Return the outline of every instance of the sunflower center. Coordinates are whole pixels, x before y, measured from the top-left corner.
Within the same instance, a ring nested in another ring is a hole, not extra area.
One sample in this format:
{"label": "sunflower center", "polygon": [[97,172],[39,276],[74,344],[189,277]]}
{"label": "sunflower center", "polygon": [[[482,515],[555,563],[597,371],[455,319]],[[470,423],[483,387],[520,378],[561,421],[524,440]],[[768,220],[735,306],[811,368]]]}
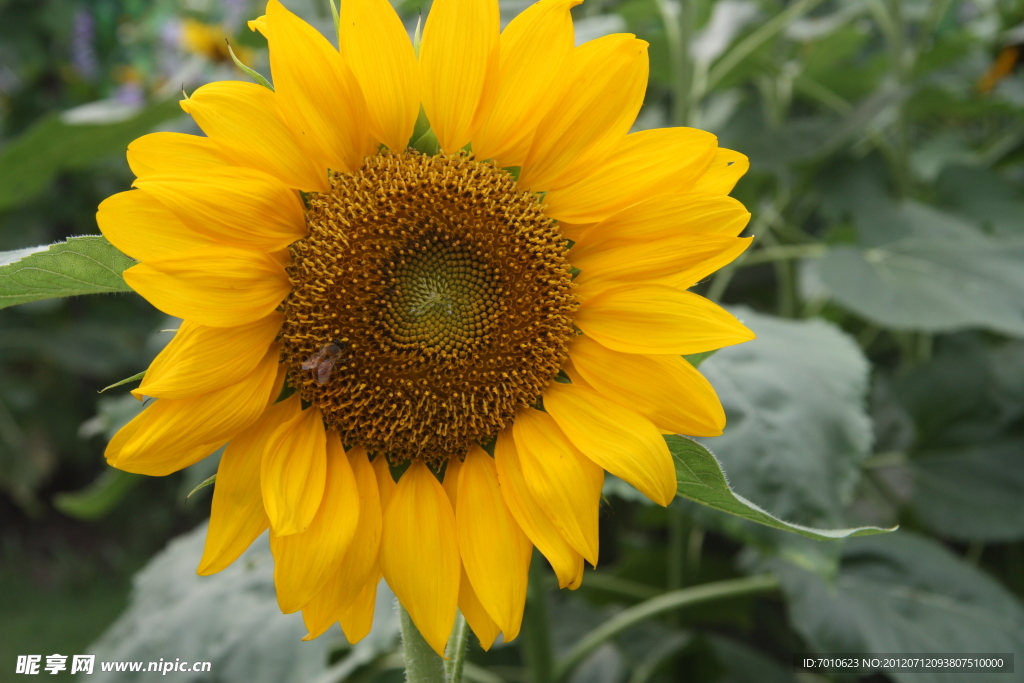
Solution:
{"label": "sunflower center", "polygon": [[368,159],[360,172],[333,176],[331,192],[307,196],[308,236],[293,245],[288,269],[293,289],[284,305],[283,357],[290,366],[289,382],[322,411],[325,420],[349,445],[363,445],[396,461],[415,458],[436,464],[491,436],[511,422],[519,406],[532,404],[565,362],[575,306],[565,244],[533,194],[520,190],[512,177],[500,168],[464,155],[426,156],[411,152],[399,154],[384,152]]}

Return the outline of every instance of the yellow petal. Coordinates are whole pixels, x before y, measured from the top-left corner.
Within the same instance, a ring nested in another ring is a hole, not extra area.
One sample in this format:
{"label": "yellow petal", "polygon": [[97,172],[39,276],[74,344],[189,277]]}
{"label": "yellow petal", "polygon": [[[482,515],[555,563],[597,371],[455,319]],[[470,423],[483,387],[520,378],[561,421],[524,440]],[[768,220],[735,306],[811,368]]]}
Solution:
{"label": "yellow petal", "polygon": [[191,97],[181,102],[182,107],[235,165],[261,170],[272,175],[289,187],[307,191],[326,192],[329,188],[326,167],[319,166],[301,150],[279,109],[275,92],[255,83],[235,81],[219,81],[200,86]]}
{"label": "yellow petal", "polygon": [[356,643],[363,639],[371,630],[373,621],[379,578],[364,583],[360,591],[356,593],[349,605],[339,616],[339,622],[347,641],[352,644]]}
{"label": "yellow petal", "polygon": [[459,591],[460,561],[454,513],[442,486],[424,464],[418,460],[413,462],[400,479],[384,514],[380,558],[384,576],[425,640],[442,657],[454,621]]}
{"label": "yellow petal", "polygon": [[543,394],[544,408],[576,447],[599,466],[631,484],[655,503],[667,506],[675,496],[677,485],[674,463],[666,443],[657,427],[641,414],[582,386],[552,382]]}
{"label": "yellow petal", "polygon": [[594,251],[611,249],[659,240],[671,239],[683,234],[711,234],[735,236],[743,231],[751,215],[741,203],[730,197],[693,194],[678,194],[655,197],[632,206],[585,230],[578,238],[570,253],[573,261],[589,257]]}
{"label": "yellow petal", "polygon": [[473,137],[473,150],[479,159],[497,159],[501,166],[517,166],[523,163],[535,131],[551,102],[551,94],[573,50],[574,34],[570,9],[583,0],[541,0],[530,6],[510,22],[501,33],[498,84],[494,105],[483,124]]}
{"label": "yellow petal", "polygon": [[279,606],[284,613],[291,613],[299,610],[319,593],[329,581],[336,580],[355,533],[359,518],[359,505],[358,492],[352,469],[337,433],[332,430],[326,434],[326,476],[321,502],[309,527],[301,533],[286,535],[271,534],[270,544],[275,560],[275,581]]}
{"label": "yellow petal", "polygon": [[[462,562],[458,606],[463,613],[467,621],[480,641],[484,650],[488,650],[501,630],[490,617],[477,596],[466,574],[465,563]],[[459,475],[464,461],[456,457],[452,457],[447,464],[442,485],[453,509],[457,511],[457,505],[459,482]]]}
{"label": "yellow petal", "polygon": [[268,317],[247,324],[228,328],[206,327],[190,321],[183,321],[172,340],[151,363],[141,384],[132,393],[138,398],[145,396],[161,398],[186,398],[205,393],[240,381],[256,367],[281,328],[284,315],[273,311]]}
{"label": "yellow petal", "polygon": [[646,91],[648,71],[647,43],[629,34],[613,34],[589,42],[575,49],[572,56],[570,69],[560,77],[567,79],[567,85],[553,102],[549,112],[540,123],[519,177],[520,184],[535,191],[552,191],[566,187],[593,173],[596,165],[601,163],[622,140],[633,123],[642,103]]}
{"label": "yellow petal", "polygon": [[290,416],[290,406],[285,401],[269,406],[256,423],[233,438],[225,450],[218,467],[204,552],[197,571],[201,575],[209,575],[220,571],[235,561],[241,554],[270,524],[265,512],[260,487],[260,467],[264,448],[269,437],[286,416]]}
{"label": "yellow petal", "polygon": [[519,526],[550,563],[557,576],[560,587],[577,588],[583,577],[583,558],[565,540],[536,500],[527,485],[519,455],[512,434],[512,429],[508,428],[499,434],[495,446],[495,465],[503,498]]}
{"label": "yellow petal", "polygon": [[581,296],[582,304],[573,321],[584,333],[608,348],[626,353],[683,355],[703,352],[751,340],[756,336],[731,314],[716,304],[696,294],[661,285],[634,284],[587,292]]}
{"label": "yellow petal", "polygon": [[604,472],[577,449],[548,414],[529,408],[523,408],[516,416],[512,432],[527,487],[547,517],[570,545],[593,565],[598,562],[598,515]]}
{"label": "yellow petal", "polygon": [[189,134],[170,132],[156,132],[137,138],[127,146],[127,161],[133,173],[139,178],[155,174],[188,174],[207,171],[218,166],[229,166],[233,165],[220,147],[211,139]]}
{"label": "yellow petal", "polygon": [[651,196],[688,191],[711,164],[717,148],[717,141],[714,135],[694,128],[668,128],[642,131],[627,135],[604,161],[589,176],[565,188],[549,192],[545,198],[546,213],[557,220],[572,223],[588,223],[600,221],[627,207]]}
{"label": "yellow petal", "polygon": [[473,446],[467,455],[459,476],[456,516],[460,551],[467,575],[480,602],[504,634],[506,642],[514,639],[519,633],[525,603],[528,574],[533,546],[515,520],[501,496],[494,460],[477,446]]}
{"label": "yellow petal", "polygon": [[435,0],[425,22],[420,50],[420,65],[423,108],[442,149],[448,152],[456,152],[471,140],[480,106],[490,106],[489,97],[493,100],[493,92],[488,92],[488,80],[496,76],[499,54],[499,9],[497,0]]}
{"label": "yellow petal", "polygon": [[327,464],[326,436],[319,407],[314,406],[306,410],[292,412],[292,418],[280,426],[269,438],[261,465],[261,486],[264,503],[274,535],[282,536],[301,533],[309,528],[320,506],[325,487]]}
{"label": "yellow petal", "polygon": [[582,296],[586,296],[583,285],[600,283],[604,286],[611,286],[615,283],[642,282],[663,284],[681,289],[687,289],[733,260],[748,248],[753,238],[736,238],[725,234],[680,234],[670,238],[657,239],[605,249],[597,248],[584,251],[581,257],[571,253],[572,265],[582,271],[575,280]]}
{"label": "yellow petal", "polygon": [[353,172],[362,166],[363,159],[371,150],[365,102],[355,77],[336,49],[317,31],[288,10],[277,0],[270,0],[267,5],[265,21],[260,30],[268,38],[271,69],[279,107],[300,145],[317,164],[338,171]]}
{"label": "yellow petal", "polygon": [[413,47],[401,20],[388,0],[346,0],[341,5],[339,36],[342,54],[350,66],[361,88],[367,104],[371,135],[394,151],[403,151],[409,143],[420,107],[419,69]]}
{"label": "yellow petal", "polygon": [[205,248],[217,244],[214,240],[189,228],[154,197],[140,190],[131,190],[116,194],[104,200],[99,206],[96,219],[102,233],[116,247],[134,259],[146,261],[186,251]]}
{"label": "yellow petal", "polygon": [[459,482],[459,476],[463,465],[463,461],[457,457],[451,457],[448,462],[445,470],[442,485],[453,509],[457,511],[457,502]]}
{"label": "yellow petal", "polygon": [[730,193],[739,179],[749,170],[749,161],[746,156],[736,151],[719,148],[710,166],[694,185],[692,192],[705,193],[716,195],[726,195]]}
{"label": "yellow petal", "polygon": [[382,455],[378,454],[372,462],[372,464],[378,484],[378,494],[382,512],[386,511],[392,496],[396,488],[396,484],[390,470],[387,459]]}
{"label": "yellow petal", "polygon": [[232,245],[270,251],[279,251],[306,234],[306,228],[302,204],[296,192],[266,173],[254,169],[224,168],[184,175],[152,175],[135,181],[135,185],[158,199],[188,227],[219,242]]}
{"label": "yellow petal", "polygon": [[250,323],[269,316],[290,291],[290,284],[283,266],[272,257],[260,252],[225,246],[217,246],[185,252],[135,265],[124,272],[124,278],[129,286],[162,312],[212,327],[228,327]]}
{"label": "yellow petal", "polygon": [[358,494],[359,519],[355,534],[340,566],[313,600],[303,608],[303,616],[309,632],[307,639],[318,637],[333,623],[339,620],[350,644],[363,638],[369,630],[374,610],[374,602],[380,575],[378,556],[382,522],[379,495],[375,473],[363,447],[357,445],[346,454],[352,471]]}
{"label": "yellow petal", "polygon": [[488,651],[501,630],[487,613],[476,594],[467,576],[463,565],[460,580],[458,606],[470,627],[478,639],[483,650]]}
{"label": "yellow petal", "polygon": [[[609,349],[586,336],[577,336],[569,346],[573,370],[602,395],[634,409],[668,432],[696,436],[716,436],[721,434],[726,420],[724,411],[713,387],[690,363],[678,356],[651,356],[623,353]],[[576,378],[571,371],[567,371],[576,383]]]}
{"label": "yellow petal", "polygon": [[272,345],[255,369],[239,382],[205,394],[185,399],[159,399],[125,426],[127,439],[113,439],[107,448],[106,457],[115,466],[123,470],[158,476],[166,475],[190,465],[209,454],[256,421],[265,409],[271,394],[277,386],[279,346]]}

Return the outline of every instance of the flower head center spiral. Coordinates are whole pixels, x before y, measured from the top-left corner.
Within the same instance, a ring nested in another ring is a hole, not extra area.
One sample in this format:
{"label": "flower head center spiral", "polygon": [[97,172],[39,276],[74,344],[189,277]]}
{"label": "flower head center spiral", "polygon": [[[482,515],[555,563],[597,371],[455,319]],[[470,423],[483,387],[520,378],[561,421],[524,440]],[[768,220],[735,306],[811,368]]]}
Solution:
{"label": "flower head center spiral", "polygon": [[[466,155],[426,156],[411,151],[399,154],[384,152],[368,159],[360,172],[334,176],[331,191],[307,197],[308,236],[293,245],[289,273],[293,289],[284,306],[283,345],[291,382],[306,400],[318,405],[329,427],[339,430],[344,440],[399,461],[416,457],[436,464],[493,435],[512,420],[519,406],[532,404],[565,362],[575,306],[565,243],[533,194],[522,191],[506,171]],[[311,361],[333,344],[330,373],[310,372]]]}

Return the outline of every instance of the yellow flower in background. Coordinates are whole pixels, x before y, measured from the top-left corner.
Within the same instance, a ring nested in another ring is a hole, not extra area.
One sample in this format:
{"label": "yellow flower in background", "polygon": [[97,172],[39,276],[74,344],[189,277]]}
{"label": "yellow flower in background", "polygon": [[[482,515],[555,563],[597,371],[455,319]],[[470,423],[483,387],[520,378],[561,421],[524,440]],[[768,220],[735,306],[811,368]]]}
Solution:
{"label": "yellow flower in background", "polygon": [[[628,34],[609,35],[574,48],[570,0],[540,0],[500,31],[496,0],[434,0],[417,54],[388,0],[345,0],[341,13],[339,49],[273,0],[252,26],[268,38],[274,91],[245,81],[204,85],[182,104],[207,137],[155,132],[130,144],[128,157],[138,188],[109,198],[99,207],[98,222],[107,239],[141,263],[126,271],[125,280],[159,310],[184,319],[175,337],[149,368],[135,395],[158,398],[115,436],[105,454],[111,465],[132,472],[162,476],[191,465],[226,444],[216,481],[201,575],[226,568],[269,526],[279,604],[284,612],[302,611],[312,638],[338,620],[351,643],[370,629],[377,584],[382,574],[430,645],[441,653],[459,607],[486,649],[501,632],[510,641],[520,631],[532,546],[546,555],[563,587],[578,587],[585,563],[598,561],[598,508],[606,469],[664,506],[677,490],[673,462],[661,434],[718,435],[725,417],[712,386],[680,356],[750,340],[753,334],[719,306],[686,290],[743,252],[750,240],[738,238],[750,214],[727,194],[748,166],[744,156],[718,147],[714,135],[685,127],[627,134],[641,106],[648,76],[647,44]],[[410,149],[421,108],[441,150],[432,156]]]}
{"label": "yellow flower in background", "polygon": [[[183,48],[192,53],[205,58],[212,62],[227,62],[231,61],[230,53],[228,47],[228,36],[222,27],[216,24],[208,24],[192,18],[185,18],[181,24],[180,42]],[[238,58],[245,63],[252,59],[252,53],[248,48],[235,46],[234,50]]]}

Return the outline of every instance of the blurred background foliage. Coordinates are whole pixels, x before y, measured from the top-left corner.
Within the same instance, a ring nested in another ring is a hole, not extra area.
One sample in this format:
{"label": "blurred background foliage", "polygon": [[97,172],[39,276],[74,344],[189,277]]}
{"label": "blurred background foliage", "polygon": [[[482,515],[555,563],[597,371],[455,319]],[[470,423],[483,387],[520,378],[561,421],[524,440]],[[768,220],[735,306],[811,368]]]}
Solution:
{"label": "blurred background foliage", "polygon": [[[629,31],[650,42],[651,81],[637,129],[676,125],[703,127],[751,158],[751,171],[733,192],[752,212],[753,249],[697,289],[731,308],[759,334],[759,340],[712,355],[701,367],[719,390],[730,419],[724,436],[706,440],[738,492],[788,521],[824,527],[901,524],[896,534],[823,543],[752,525],[679,499],[668,511],[648,505],[629,485],[610,479],[602,512],[602,563],[577,592],[556,592],[539,577],[529,604],[546,622],[561,679],[602,683],[657,681],[767,682],[972,680],[966,674],[849,673],[793,674],[790,652],[1024,652],[1024,143],[1024,77],[1014,68],[1024,42],[1024,2],[1013,0],[588,0],[574,10],[579,42],[612,32]],[[337,629],[309,644],[297,615],[280,616],[273,598],[269,552],[261,540],[234,566],[216,577],[195,577],[210,491],[186,495],[214,470],[216,457],[166,479],[136,477],[105,468],[101,453],[107,437],[139,409],[122,387],[96,392],[144,368],[177,326],[136,296],[118,295],[39,301],[0,312],[0,681],[13,680],[15,655],[95,652],[102,658],[212,660],[212,675],[175,674],[181,681],[402,681],[394,616],[384,590],[372,636],[350,649]],[[0,0],[0,252],[96,232],[95,206],[131,183],[123,148],[136,136],[155,129],[198,132],[175,104],[181,92],[218,78],[244,79],[226,56],[225,38],[250,65],[267,73],[265,42],[243,26],[263,8],[248,0]],[[591,629],[664,592],[759,573],[777,576],[780,589],[701,605],[637,623],[608,640],[586,641]],[[466,679],[487,683],[537,680],[545,645],[521,641],[471,653]],[[330,8],[317,0],[290,0],[285,4],[331,35]],[[411,30],[428,0],[397,4]],[[505,21],[526,5],[511,0],[502,4]]]}

